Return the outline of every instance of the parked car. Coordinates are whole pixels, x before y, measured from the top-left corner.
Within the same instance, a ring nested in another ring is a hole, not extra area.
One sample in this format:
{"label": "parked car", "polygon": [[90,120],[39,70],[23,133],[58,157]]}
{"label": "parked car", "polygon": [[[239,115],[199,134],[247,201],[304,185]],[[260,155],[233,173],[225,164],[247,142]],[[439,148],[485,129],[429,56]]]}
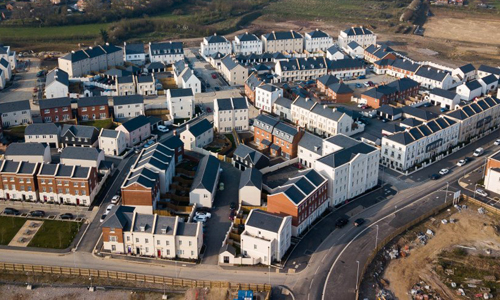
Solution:
{"label": "parked car", "polygon": [[147,148],[148,148],[155,143],[153,142],[155,141],[151,140],[149,141],[142,147]]}
{"label": "parked car", "polygon": [[497,139],[494,143],[495,147],[496,146],[500,145],[500,139]]}
{"label": "parked car", "polygon": [[432,104],[429,102],[426,103],[422,106],[426,107],[430,107]]}
{"label": "parked car", "polygon": [[361,103],[360,102],[357,106],[359,108],[363,108],[361,107],[367,106],[365,104]]}
{"label": "parked car", "polygon": [[216,91],[220,91],[220,87],[216,87],[218,86],[214,87],[215,92]]}
{"label": "parked car", "polygon": [[475,192],[480,195],[484,197],[486,197],[489,195],[482,189],[476,189],[476,190]]}
{"label": "parked car", "polygon": [[479,148],[478,148],[474,151],[473,156],[478,157],[482,155],[484,153],[484,149],[481,147]]}
{"label": "parked car", "polygon": [[158,128],[159,131],[162,132],[169,132],[169,130],[166,126],[162,125],[159,125]]}
{"label": "parked car", "polygon": [[107,215],[108,214],[105,214],[101,215],[100,219],[100,223],[102,223],[105,219]]}
{"label": "parked car", "polygon": [[43,217],[45,216],[45,212],[41,210],[34,210],[36,211],[32,211],[28,214],[32,217]]}
{"label": "parked car", "polygon": [[345,226],[348,222],[348,220],[344,218],[341,218],[337,220],[335,225],[337,228],[341,228]]}
{"label": "parked car", "polygon": [[430,177],[431,180],[437,180],[441,178],[442,177],[438,174],[432,174]]}
{"label": "parked car", "polygon": [[466,164],[467,163],[467,159],[461,159],[463,160],[459,160],[456,165],[460,167]]}
{"label": "parked car", "polygon": [[119,195],[114,195],[111,200],[112,205],[113,204],[117,204],[120,200],[121,196]]}
{"label": "parked car", "polygon": [[441,175],[445,175],[449,173],[449,169],[448,168],[444,168],[440,170],[439,173]]}
{"label": "parked car", "polygon": [[106,207],[106,211],[109,213],[115,205],[116,204],[110,204]]}
{"label": "parked car", "polygon": [[204,223],[206,222],[208,218],[205,216],[196,216],[192,218],[194,219],[193,220],[196,222],[200,222]]}
{"label": "parked car", "polygon": [[366,79],[366,76],[365,75],[361,75],[357,78],[360,79]]}
{"label": "parked car", "polygon": [[445,112],[449,110],[448,108],[444,107],[440,109],[441,112]]}
{"label": "parked car", "polygon": [[70,220],[74,219],[74,218],[73,214],[69,213],[65,213],[60,215],[60,219],[65,220]]}
{"label": "parked car", "polygon": [[236,215],[236,211],[235,210],[231,210],[229,217],[229,220],[233,221]]}
{"label": "parked car", "polygon": [[355,86],[357,88],[361,88],[364,86],[362,84],[358,83],[356,83]]}
{"label": "parked car", "polygon": [[212,73],[212,77],[213,79],[217,79],[217,74],[216,73]]}
{"label": "parked car", "polygon": [[366,87],[370,87],[370,84],[367,82],[365,82],[364,85]]}
{"label": "parked car", "polygon": [[207,107],[206,110],[209,114],[210,113],[212,112],[212,109],[209,107]]}
{"label": "parked car", "polygon": [[205,212],[198,211],[194,214],[196,215],[194,216],[201,217],[211,218],[211,213],[207,212]]}
{"label": "parked car", "polygon": [[20,213],[20,211],[16,209],[7,207],[8,208],[5,208],[3,213],[6,215],[19,215]]}
{"label": "parked car", "polygon": [[360,218],[356,219],[354,222],[354,226],[358,227],[358,226],[362,225],[365,221],[364,219]]}
{"label": "parked car", "polygon": [[231,202],[230,205],[230,209],[232,210],[236,209],[236,203],[235,202]]}

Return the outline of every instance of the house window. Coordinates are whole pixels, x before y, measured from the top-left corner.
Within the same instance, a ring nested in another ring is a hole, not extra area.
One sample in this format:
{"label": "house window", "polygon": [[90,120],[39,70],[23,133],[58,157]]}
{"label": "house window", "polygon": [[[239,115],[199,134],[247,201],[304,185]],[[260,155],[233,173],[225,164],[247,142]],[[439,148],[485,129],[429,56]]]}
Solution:
{"label": "house window", "polygon": [[139,238],[136,238],[136,243],[139,243]]}

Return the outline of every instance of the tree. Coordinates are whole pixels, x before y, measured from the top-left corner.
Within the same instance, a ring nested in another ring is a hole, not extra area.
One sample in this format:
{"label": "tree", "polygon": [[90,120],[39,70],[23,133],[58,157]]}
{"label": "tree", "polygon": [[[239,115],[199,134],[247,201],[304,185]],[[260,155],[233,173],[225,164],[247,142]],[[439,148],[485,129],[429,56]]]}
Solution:
{"label": "tree", "polygon": [[109,39],[109,35],[107,31],[108,30],[106,30],[102,28],[100,30],[100,35],[103,42],[103,43],[107,43]]}

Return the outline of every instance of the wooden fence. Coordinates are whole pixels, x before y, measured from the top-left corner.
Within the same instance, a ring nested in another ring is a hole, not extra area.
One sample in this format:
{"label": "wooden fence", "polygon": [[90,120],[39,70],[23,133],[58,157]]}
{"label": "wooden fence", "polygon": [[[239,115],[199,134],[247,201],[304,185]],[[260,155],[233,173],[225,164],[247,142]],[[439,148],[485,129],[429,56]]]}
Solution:
{"label": "wooden fence", "polygon": [[78,276],[111,279],[161,284],[178,287],[191,288],[197,287],[220,288],[225,288],[239,290],[271,291],[271,286],[268,284],[258,284],[240,283],[221,281],[197,280],[193,280],[141,274],[136,273],[122,272],[94,269],[88,269],[64,267],[40,265],[22,264],[17,264],[0,262],[0,270],[20,272],[25,272]]}
{"label": "wooden fence", "polygon": [[[368,268],[380,250],[384,247],[391,241],[398,236],[410,228],[418,224],[424,220],[435,214],[437,214],[452,204],[453,201],[449,201],[445,203],[422,215],[418,218],[412,221],[401,227],[400,227],[391,234],[384,239],[378,242],[377,246],[371,253],[364,265],[359,277],[358,286],[359,287]],[[360,299],[359,298],[359,288],[356,292],[356,300]]]}
{"label": "wooden fence", "polygon": [[467,201],[472,203],[478,206],[482,207],[486,210],[498,215],[500,215],[500,209],[497,208],[487,204],[472,197],[470,197],[466,195],[464,195],[464,199]]}

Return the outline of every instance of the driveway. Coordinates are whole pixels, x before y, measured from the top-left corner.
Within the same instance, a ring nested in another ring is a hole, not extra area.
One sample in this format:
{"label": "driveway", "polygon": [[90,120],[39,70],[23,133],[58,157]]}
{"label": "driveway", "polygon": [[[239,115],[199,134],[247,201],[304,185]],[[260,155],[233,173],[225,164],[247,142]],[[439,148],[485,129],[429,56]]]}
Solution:
{"label": "driveway", "polygon": [[[37,79],[36,74],[40,69],[40,60],[35,58],[30,58],[29,66],[25,70],[15,74],[14,81],[10,87],[4,90],[0,91],[0,102],[14,102],[16,101],[32,99],[33,88],[36,86],[36,81]],[[38,106],[34,106],[31,100],[31,109],[38,111]]]}
{"label": "driveway", "polygon": [[221,167],[223,170],[219,181],[224,183],[224,191],[217,191],[212,210],[211,211],[212,216],[205,225],[204,230],[204,241],[207,248],[204,255],[203,264],[218,265],[218,256],[222,243],[231,223],[229,219],[230,211],[229,207],[231,202],[238,203],[238,189],[241,172],[235,168],[230,164],[225,162],[221,162]]}

